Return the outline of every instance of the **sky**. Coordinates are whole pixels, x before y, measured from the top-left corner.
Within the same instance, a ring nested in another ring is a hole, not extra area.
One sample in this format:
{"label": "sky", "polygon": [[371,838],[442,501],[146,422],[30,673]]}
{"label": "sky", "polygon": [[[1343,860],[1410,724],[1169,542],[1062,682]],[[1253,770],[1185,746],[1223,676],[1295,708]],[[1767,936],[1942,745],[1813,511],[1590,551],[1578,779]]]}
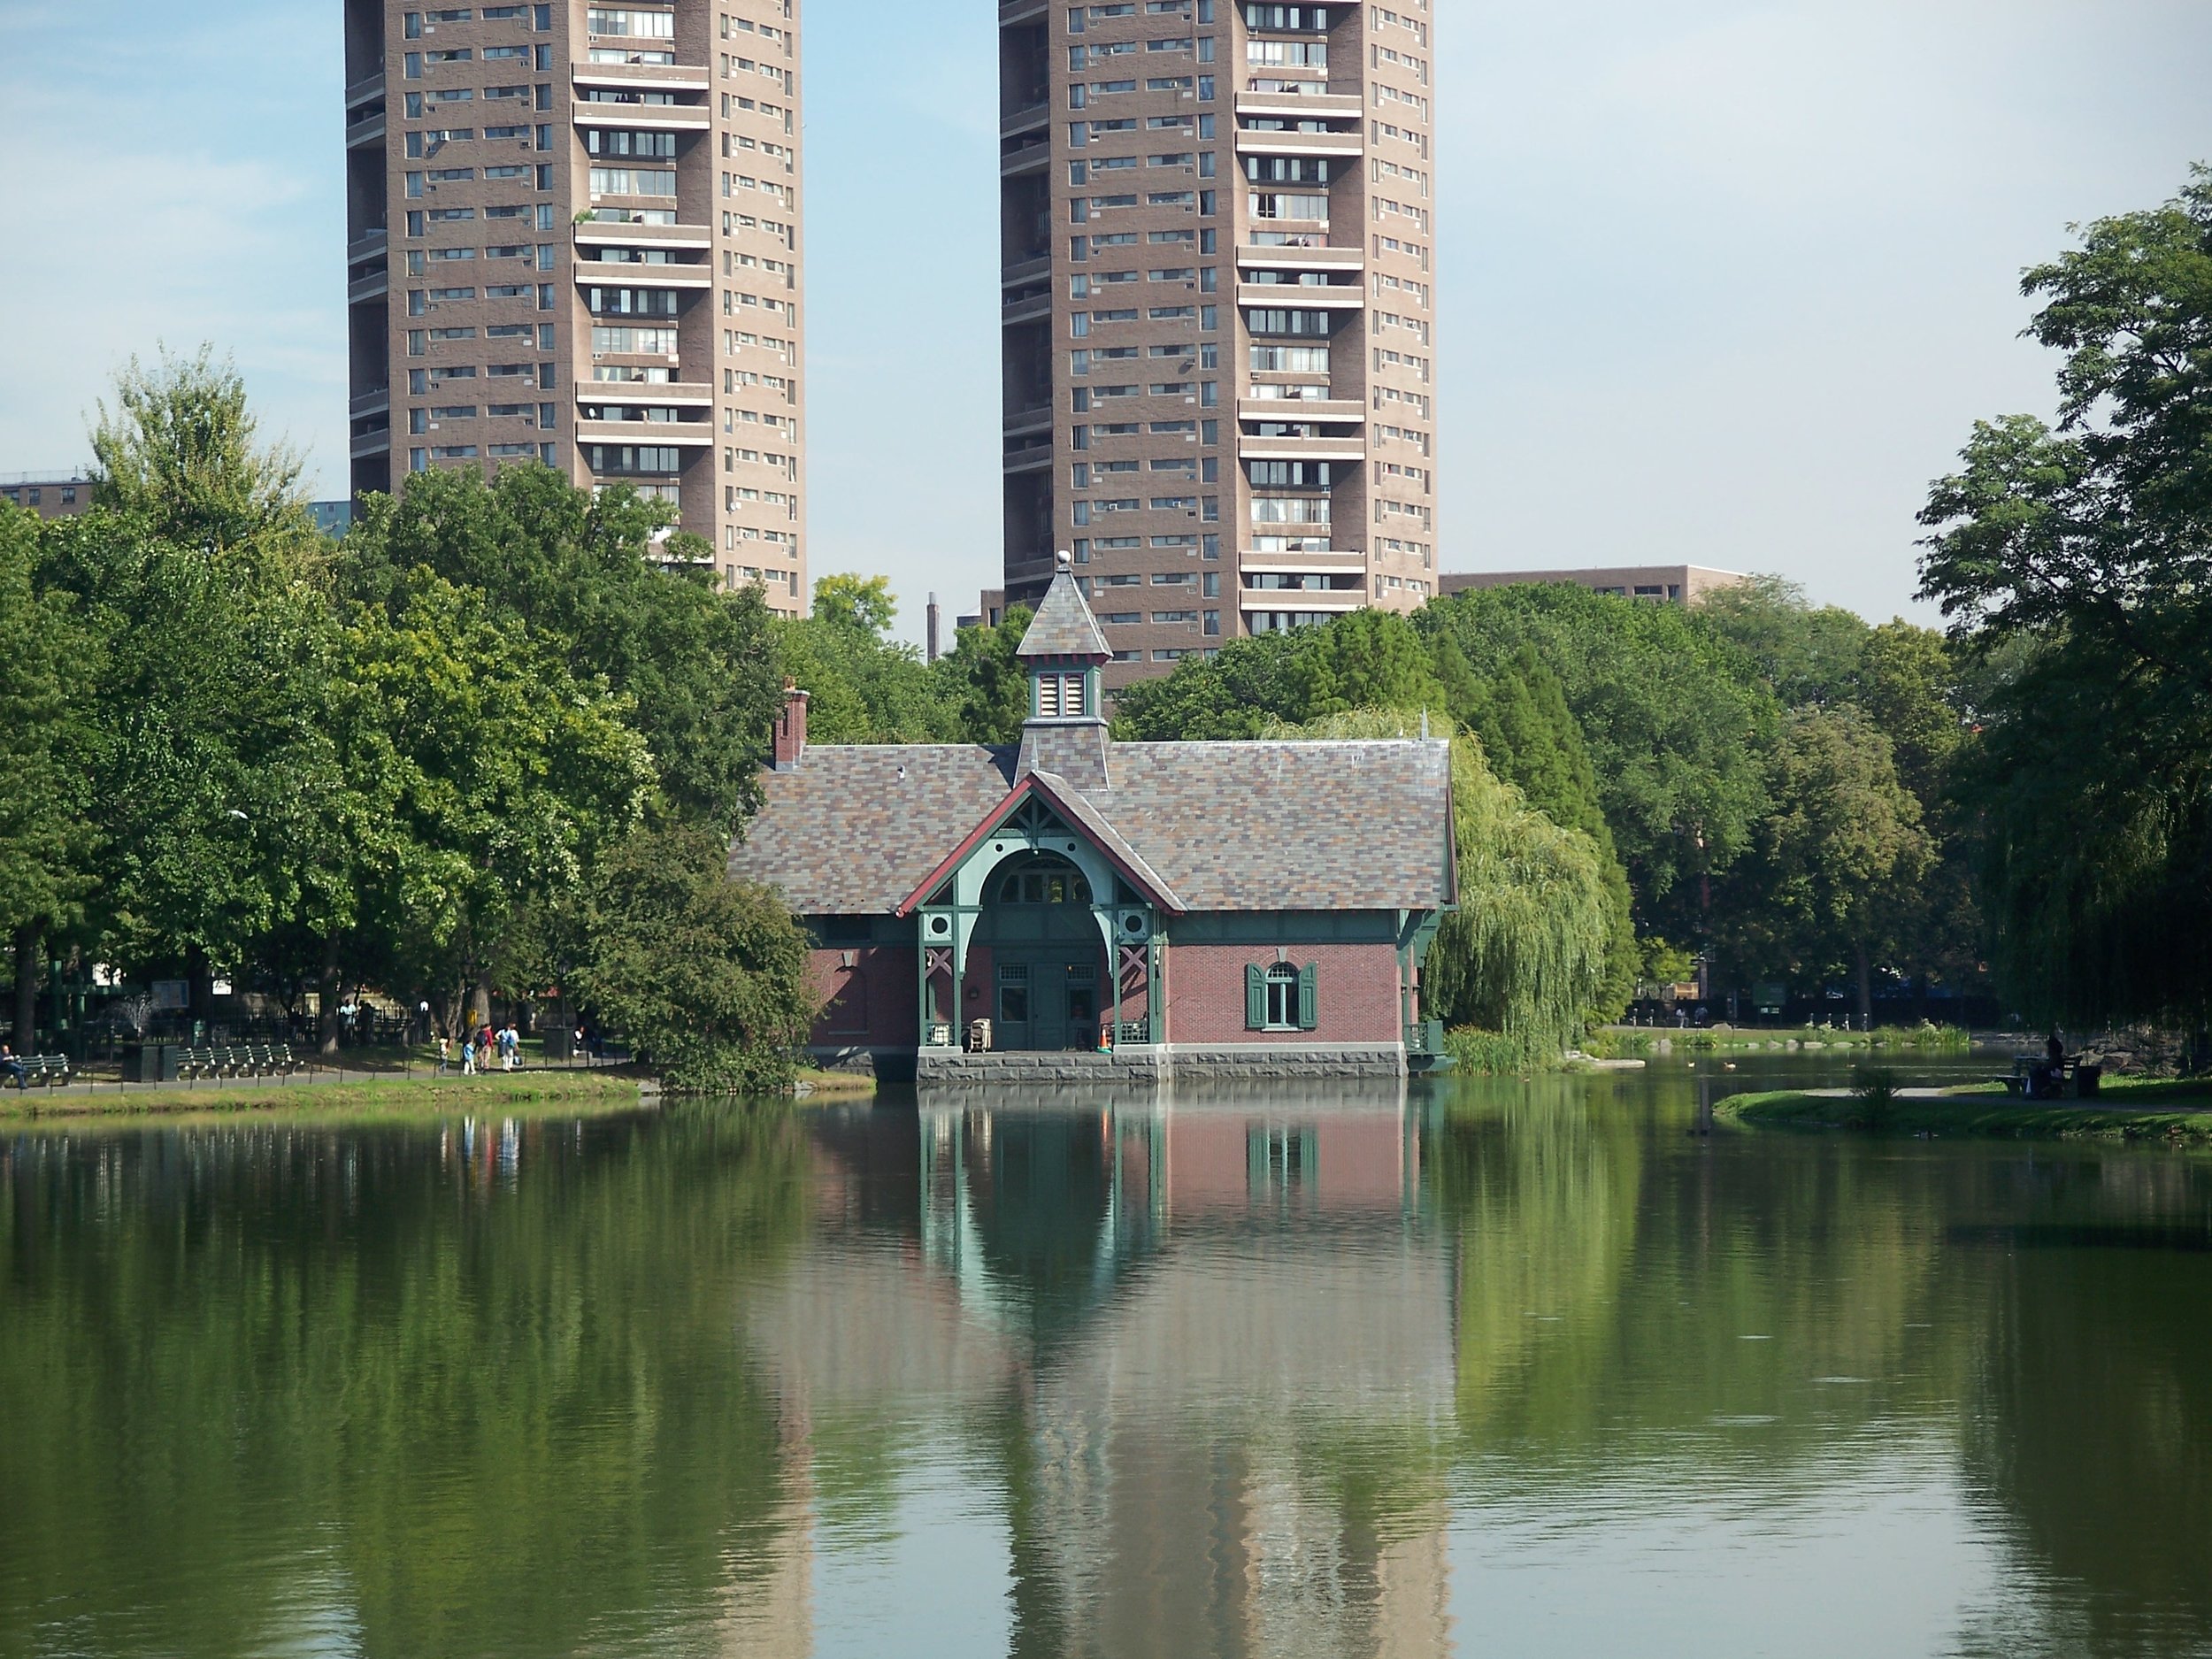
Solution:
{"label": "sky", "polygon": [[[1914,513],[1980,417],[2051,411],[2053,358],[2017,336],[2030,313],[2018,273],[2070,245],[2069,225],[2165,201],[2212,148],[2212,3],[2173,0],[1435,0],[1439,563],[1445,572],[1685,562],[1784,575],[1817,602],[1917,618]],[[342,81],[339,0],[0,0],[0,151],[9,208],[0,257],[0,474],[81,465],[93,406],[125,360],[211,341],[236,361],[269,431],[306,449],[319,495],[342,495],[346,469]],[[918,638],[926,594],[964,611],[999,569],[995,5],[803,0],[810,571],[887,573],[902,602],[901,633]]]}

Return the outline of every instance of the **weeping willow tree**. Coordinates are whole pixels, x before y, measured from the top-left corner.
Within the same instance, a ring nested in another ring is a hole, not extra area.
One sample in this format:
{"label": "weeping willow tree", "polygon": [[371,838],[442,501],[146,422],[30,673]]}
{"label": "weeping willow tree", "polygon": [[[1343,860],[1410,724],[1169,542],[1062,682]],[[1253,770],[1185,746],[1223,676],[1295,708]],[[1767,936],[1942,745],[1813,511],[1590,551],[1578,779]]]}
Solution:
{"label": "weeping willow tree", "polygon": [[[1428,715],[1431,731],[1450,734],[1453,805],[1457,850],[1458,909],[1446,916],[1423,970],[1425,1010],[1452,1026],[1496,1034],[1502,1057],[1517,1065],[1554,1059],[1578,1040],[1605,972],[1610,931],[1603,855],[1588,835],[1560,826],[1490,770],[1479,741],[1442,715]],[[1359,710],[1299,726],[1273,727],[1267,736],[1310,740],[1410,737],[1418,733],[1420,716],[1386,710]]]}

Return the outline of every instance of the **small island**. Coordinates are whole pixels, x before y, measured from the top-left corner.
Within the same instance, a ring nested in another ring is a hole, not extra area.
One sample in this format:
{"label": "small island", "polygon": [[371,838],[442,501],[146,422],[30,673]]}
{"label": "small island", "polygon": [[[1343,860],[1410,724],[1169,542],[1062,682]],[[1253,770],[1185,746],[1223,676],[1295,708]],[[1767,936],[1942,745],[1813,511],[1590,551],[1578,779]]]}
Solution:
{"label": "small island", "polygon": [[1738,1094],[1715,1104],[1715,1121],[1764,1128],[2009,1139],[2108,1139],[2177,1142],[2212,1142],[2212,1083],[2203,1079],[2164,1079],[2123,1078],[2106,1080],[2099,1095],[2090,1100],[2039,1101],[2020,1098],[1994,1081],[1934,1088],[1889,1088],[1875,1083],[1850,1089],[1769,1091]]}

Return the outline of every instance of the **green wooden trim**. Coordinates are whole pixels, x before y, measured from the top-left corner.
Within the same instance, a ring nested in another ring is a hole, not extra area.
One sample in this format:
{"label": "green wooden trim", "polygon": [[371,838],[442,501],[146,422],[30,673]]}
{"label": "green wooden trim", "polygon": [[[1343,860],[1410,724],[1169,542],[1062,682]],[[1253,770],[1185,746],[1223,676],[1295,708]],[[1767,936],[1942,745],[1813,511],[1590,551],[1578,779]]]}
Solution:
{"label": "green wooden trim", "polygon": [[1252,963],[1246,966],[1247,1016],[1247,1029],[1257,1031],[1266,1029],[1266,969],[1261,964]]}
{"label": "green wooden trim", "polygon": [[1298,1029],[1310,1031],[1317,1028],[1317,964],[1308,964],[1298,971]]}

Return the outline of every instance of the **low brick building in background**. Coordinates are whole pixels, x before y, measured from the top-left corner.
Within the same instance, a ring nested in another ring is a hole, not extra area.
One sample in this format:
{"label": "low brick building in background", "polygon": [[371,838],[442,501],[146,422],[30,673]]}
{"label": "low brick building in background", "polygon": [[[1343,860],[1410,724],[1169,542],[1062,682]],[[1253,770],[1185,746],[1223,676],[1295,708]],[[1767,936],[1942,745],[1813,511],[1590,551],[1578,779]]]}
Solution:
{"label": "low brick building in background", "polygon": [[0,478],[0,501],[20,506],[45,518],[73,517],[90,510],[95,488],[82,470],[17,473]]}
{"label": "low brick building in background", "polygon": [[1686,565],[1603,567],[1535,571],[1448,573],[1440,578],[1440,592],[1447,597],[1471,588],[1535,584],[1567,584],[1601,594],[1657,603],[1694,603],[1715,590],[1742,585],[1752,579],[1741,573]]}
{"label": "low brick building in background", "polygon": [[1031,711],[1019,745],[806,746],[804,690],[795,689],[779,727],[764,807],[731,856],[733,873],[777,887],[815,938],[811,972],[826,1004],[812,1046],[826,1061],[872,1063],[880,1076],[956,1080],[1109,1071],[1149,1081],[1174,1075],[1397,1074],[1435,1060],[1439,1034],[1419,1009],[1420,964],[1455,890],[1448,744],[1428,740],[1116,744],[1100,709],[1109,648],[1071,573],[1064,568],[1050,587],[1019,650],[1030,679]]}

